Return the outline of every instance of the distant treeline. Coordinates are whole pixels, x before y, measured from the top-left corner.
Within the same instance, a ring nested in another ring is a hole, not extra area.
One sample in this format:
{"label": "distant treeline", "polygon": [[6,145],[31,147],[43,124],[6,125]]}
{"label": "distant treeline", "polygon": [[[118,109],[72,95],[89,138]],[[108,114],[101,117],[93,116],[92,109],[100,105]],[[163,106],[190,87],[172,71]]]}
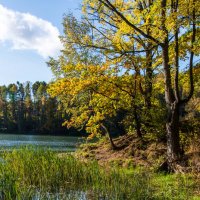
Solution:
{"label": "distant treeline", "polygon": [[73,130],[69,130],[65,127],[62,127],[63,119],[68,117],[64,111],[62,103],[55,98],[50,97],[47,93],[47,83],[38,81],[34,83],[29,82],[23,83],[18,82],[15,84],[10,84],[7,86],[0,86],[0,132],[14,133],[47,134],[57,134],[61,135],[65,134],[70,135],[68,134],[78,135],[80,132]]}

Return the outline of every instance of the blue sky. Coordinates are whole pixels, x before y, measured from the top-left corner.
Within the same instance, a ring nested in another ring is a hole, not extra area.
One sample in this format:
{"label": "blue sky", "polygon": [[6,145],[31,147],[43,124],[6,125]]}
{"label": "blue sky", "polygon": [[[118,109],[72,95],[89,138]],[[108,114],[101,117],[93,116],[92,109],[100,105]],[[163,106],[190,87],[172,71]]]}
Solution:
{"label": "blue sky", "polygon": [[30,0],[0,0],[0,22],[1,26],[0,33],[0,85],[12,83],[17,81],[24,82],[29,81],[33,82],[38,80],[41,81],[50,81],[52,78],[52,74],[49,68],[47,67],[46,62],[49,56],[56,57],[59,53],[61,46],[58,36],[62,34],[63,29],[61,24],[64,12],[65,13],[73,12],[76,17],[80,16],[81,0]]}

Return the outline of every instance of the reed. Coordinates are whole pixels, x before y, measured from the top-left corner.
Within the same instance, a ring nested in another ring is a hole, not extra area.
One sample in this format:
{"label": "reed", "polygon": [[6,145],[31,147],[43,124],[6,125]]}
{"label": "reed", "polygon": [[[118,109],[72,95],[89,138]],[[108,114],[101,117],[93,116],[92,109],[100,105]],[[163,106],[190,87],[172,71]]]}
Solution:
{"label": "reed", "polygon": [[24,199],[75,199],[87,199],[130,200],[141,200],[146,199],[151,200],[175,199],[179,200],[184,199],[193,199],[193,181],[186,177],[179,175],[178,179],[173,175],[168,175],[156,174],[140,169],[138,170],[124,169],[117,167],[100,167],[96,161],[92,162],[84,162],[78,160],[69,154],[63,157],[59,157],[57,153],[50,150],[31,147],[23,147],[23,148],[9,152],[6,151],[1,154],[2,159],[0,163],[0,199],[7,200],[11,200],[15,199],[19,200]]}

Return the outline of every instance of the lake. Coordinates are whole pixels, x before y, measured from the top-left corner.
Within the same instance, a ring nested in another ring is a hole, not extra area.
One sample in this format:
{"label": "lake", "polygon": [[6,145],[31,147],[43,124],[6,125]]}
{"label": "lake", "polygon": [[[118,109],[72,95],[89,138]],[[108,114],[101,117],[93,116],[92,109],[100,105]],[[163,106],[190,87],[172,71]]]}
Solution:
{"label": "lake", "polygon": [[36,135],[28,135],[8,134],[1,134],[0,132],[0,148],[3,149],[8,149],[19,148],[22,146],[32,145],[44,148],[48,148],[52,149],[56,151],[73,151],[76,149],[77,145],[83,142],[83,139],[77,137],[61,136],[56,136]]}

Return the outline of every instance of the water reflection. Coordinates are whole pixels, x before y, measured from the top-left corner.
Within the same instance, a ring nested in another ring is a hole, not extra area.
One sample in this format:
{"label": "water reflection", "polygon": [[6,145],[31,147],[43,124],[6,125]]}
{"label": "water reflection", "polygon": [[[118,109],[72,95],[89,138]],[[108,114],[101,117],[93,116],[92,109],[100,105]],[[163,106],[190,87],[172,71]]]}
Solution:
{"label": "water reflection", "polygon": [[5,134],[0,134],[0,147],[7,149],[19,148],[21,146],[32,145],[46,148],[50,148],[57,151],[63,151],[67,150],[74,151],[77,145],[83,141],[79,138],[75,137],[55,136],[48,136],[28,135],[23,135]]}
{"label": "water reflection", "polygon": [[42,199],[49,200],[98,200],[111,200],[111,199],[107,197],[100,194],[95,194],[93,191],[92,193],[87,191],[88,192],[80,191],[70,190],[64,193],[58,193],[52,194],[54,193],[48,193],[48,192],[44,194],[45,193],[41,193],[38,191],[36,192],[31,199],[34,200],[44,200]]}
{"label": "water reflection", "polygon": [[37,192],[35,196],[31,199],[34,200],[40,200],[44,199],[51,200],[88,200],[87,195],[85,192],[81,191],[69,191],[65,193],[58,193],[54,194],[50,193],[43,194],[39,192]]}

